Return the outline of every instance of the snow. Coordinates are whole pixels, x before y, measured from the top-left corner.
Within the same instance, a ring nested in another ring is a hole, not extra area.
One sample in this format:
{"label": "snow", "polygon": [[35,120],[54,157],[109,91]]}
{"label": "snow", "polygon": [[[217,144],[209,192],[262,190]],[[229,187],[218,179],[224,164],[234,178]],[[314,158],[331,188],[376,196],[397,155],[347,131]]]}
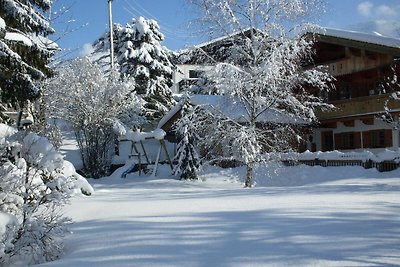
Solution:
{"label": "snow", "polygon": [[337,29],[329,28],[317,28],[311,31],[311,32],[322,35],[335,37],[352,40],[367,43],[375,44],[390,47],[396,48],[400,48],[400,39],[396,38],[392,38],[379,35],[374,35],[353,31]]}
{"label": "snow", "polygon": [[30,35],[30,39],[31,39],[33,43],[42,49],[47,49],[52,51],[59,50],[60,50],[60,48],[56,42],[45,37],[40,35]]}
{"label": "snow", "polygon": [[16,129],[5,124],[0,124],[0,137],[2,137],[2,139],[0,139],[0,143],[1,143],[5,142],[5,138],[11,136],[17,132],[17,130]]}
{"label": "snow", "polygon": [[167,112],[159,122],[157,128],[161,128],[174,116],[182,109],[183,101],[181,101],[179,102]]}
{"label": "snow", "polygon": [[27,37],[24,35],[19,33],[15,33],[7,32],[5,36],[5,39],[8,40],[21,42],[25,44],[27,46],[32,46],[33,44],[31,40]]}
{"label": "snow", "polygon": [[385,150],[376,154],[372,153],[371,151],[365,150],[361,152],[341,152],[336,150],[334,151],[323,152],[319,151],[315,152],[306,151],[302,153],[285,153],[281,155],[281,159],[286,160],[317,160],[315,159],[322,160],[359,160],[365,162],[369,160],[376,162],[392,161],[399,162],[400,158],[400,150],[393,150],[385,149]]}
{"label": "snow", "polygon": [[[245,106],[239,101],[236,101],[232,98],[226,96],[220,95],[205,95],[197,94],[190,97],[190,102],[195,105],[201,105],[212,110],[219,112],[233,120],[240,122],[247,122],[248,118]],[[258,116],[256,121],[261,122],[283,123],[304,124],[308,124],[306,121],[299,117],[297,118],[292,116],[288,113],[285,113],[271,107]]]}
{"label": "snow", "polygon": [[[4,237],[7,233],[9,231],[9,227],[11,228],[16,226],[17,224],[17,218],[13,215],[6,213],[0,211],[0,237]],[[0,245],[0,258],[1,258],[5,255],[2,255],[4,250],[5,250],[9,249],[13,247],[13,243],[12,245],[11,240],[7,240],[3,239],[3,241]]]}
{"label": "snow", "polygon": [[77,192],[75,193],[82,193],[88,196],[93,194],[94,193],[94,189],[92,187],[85,178],[76,172],[74,165],[70,162],[65,160],[64,162],[63,160],[63,168],[62,168],[64,175],[68,177],[72,177],[73,182],[75,186]]}
{"label": "snow", "polygon": [[118,120],[114,122],[113,127],[114,133],[118,136],[126,135],[127,131],[126,127]]}
{"label": "snow", "polygon": [[164,130],[162,129],[158,129],[160,128],[156,129],[153,131],[153,135],[155,139],[159,140],[163,140],[166,134]]}
{"label": "snow", "polygon": [[138,20],[134,20],[134,23],[136,27],[136,29],[139,33],[139,38],[146,34],[150,31],[150,27],[149,26],[145,20],[141,15]]}
{"label": "snow", "polygon": [[0,16],[0,30],[1,30],[5,29],[6,25],[6,24],[3,18]]}
{"label": "snow", "polygon": [[0,211],[0,236],[2,236],[6,233],[7,229],[7,226],[10,225],[14,224],[16,221],[16,217],[8,213],[5,213]]}
{"label": "snow", "polygon": [[144,132],[129,130],[127,130],[125,135],[121,136],[120,135],[120,140],[130,140],[136,142],[144,141],[145,139],[149,139],[153,138],[159,140],[165,139],[164,138],[166,134],[162,129],[155,129],[154,131],[148,132]]}
{"label": "snow", "polygon": [[320,167],[298,166],[275,169],[273,165],[258,168],[255,173],[257,184],[254,189],[244,189],[241,178],[245,168],[228,169],[206,166],[200,174],[201,181],[193,182],[181,181],[168,177],[169,167],[161,164],[158,178],[129,174],[124,180],[116,176],[90,181],[95,189],[95,193],[92,197],[76,196],[65,212],[76,222],[71,227],[73,234],[67,237],[67,251],[62,259],[41,266],[281,266],[398,266],[400,262],[400,177],[400,170],[381,174],[374,169],[365,169],[358,167]]}

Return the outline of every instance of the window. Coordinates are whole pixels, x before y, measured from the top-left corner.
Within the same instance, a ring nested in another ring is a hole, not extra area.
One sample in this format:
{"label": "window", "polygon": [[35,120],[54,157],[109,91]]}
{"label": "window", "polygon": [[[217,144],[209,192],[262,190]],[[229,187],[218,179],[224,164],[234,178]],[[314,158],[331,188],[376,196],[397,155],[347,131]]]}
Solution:
{"label": "window", "polygon": [[381,148],[385,147],[385,131],[383,130],[372,130],[374,131],[370,131],[370,147],[373,148]]}
{"label": "window", "polygon": [[322,147],[322,151],[332,151],[333,149],[333,132],[331,131],[323,131],[322,133],[321,131]]}
{"label": "window", "polygon": [[340,89],[340,99],[351,99],[351,91],[350,87],[347,86]]}
{"label": "window", "polygon": [[354,144],[354,134],[353,132],[350,132],[346,133],[342,133],[341,138],[342,136],[342,149],[353,149],[355,147]]}
{"label": "window", "polygon": [[197,79],[201,77],[203,75],[204,71],[198,70],[189,70],[189,78],[192,79]]}

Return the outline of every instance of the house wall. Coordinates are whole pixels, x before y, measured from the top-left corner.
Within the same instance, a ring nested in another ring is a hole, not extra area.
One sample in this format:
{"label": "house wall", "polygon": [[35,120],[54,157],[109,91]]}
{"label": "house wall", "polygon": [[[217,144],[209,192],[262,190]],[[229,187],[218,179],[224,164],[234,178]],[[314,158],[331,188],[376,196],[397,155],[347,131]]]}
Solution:
{"label": "house wall", "polygon": [[[324,145],[325,141],[323,135],[324,132],[332,131],[333,139],[333,149],[343,151],[362,151],[366,149],[376,153],[382,152],[383,150],[388,149],[397,150],[399,147],[399,130],[391,128],[391,125],[375,117],[370,117],[366,125],[366,120],[356,119],[349,125],[348,123],[341,121],[336,122],[336,128],[316,128],[313,132],[313,143],[315,143],[317,151],[324,151]],[[353,134],[355,148],[349,149],[340,149],[339,140],[335,140],[341,135],[337,134],[352,134]],[[371,146],[370,142],[371,138],[371,131],[375,131],[374,134],[380,133],[376,130],[381,130],[384,140],[384,147],[375,148]]]}
{"label": "house wall", "polygon": [[384,111],[385,104],[395,112],[400,111],[400,101],[394,101],[389,98],[390,94],[399,89],[386,81],[393,76],[393,68],[394,58],[400,55],[400,49],[391,48],[381,45],[332,36],[324,36],[315,45],[316,51],[315,60],[316,64],[326,66],[326,70],[335,77],[335,88],[324,97],[327,102],[333,104],[336,108],[332,110],[320,110],[315,112],[323,127],[313,129],[312,136],[306,147],[311,150],[324,151],[336,150],[345,151],[362,151],[366,149],[377,153],[387,149],[399,149],[399,131],[376,117]]}
{"label": "house wall", "polygon": [[214,66],[208,65],[192,65],[186,64],[184,65],[177,65],[177,69],[173,74],[173,83],[174,83],[171,89],[173,93],[180,93],[179,84],[182,80],[192,80],[194,81],[198,79],[190,77],[191,70],[192,71],[207,71],[211,70],[215,67]]}

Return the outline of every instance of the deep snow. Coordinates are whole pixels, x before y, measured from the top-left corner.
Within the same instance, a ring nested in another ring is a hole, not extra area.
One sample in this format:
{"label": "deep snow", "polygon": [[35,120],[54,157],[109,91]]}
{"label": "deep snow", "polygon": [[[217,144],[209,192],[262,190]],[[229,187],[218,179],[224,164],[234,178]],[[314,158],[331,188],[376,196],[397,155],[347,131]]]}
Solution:
{"label": "deep snow", "polygon": [[64,258],[58,261],[45,264],[42,266],[400,266],[400,171],[379,174],[375,169],[365,170],[360,167],[315,167],[301,166],[284,168],[276,172],[271,168],[258,169],[257,186],[251,189],[244,189],[240,180],[243,169],[221,169],[208,166],[201,175],[205,182],[185,182],[165,177],[169,167],[161,166],[158,177],[128,175],[126,179],[113,177],[90,181],[97,192],[90,197],[76,196],[65,212],[75,221],[71,228],[73,234],[68,236],[66,242],[68,249]]}

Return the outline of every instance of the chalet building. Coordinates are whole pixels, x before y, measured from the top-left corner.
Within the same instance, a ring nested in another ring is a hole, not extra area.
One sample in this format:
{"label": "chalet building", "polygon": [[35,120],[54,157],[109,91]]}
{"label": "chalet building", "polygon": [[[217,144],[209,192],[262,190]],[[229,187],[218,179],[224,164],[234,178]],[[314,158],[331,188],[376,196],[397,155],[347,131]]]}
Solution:
{"label": "chalet building", "polygon": [[210,41],[195,46],[189,49],[180,52],[180,54],[177,59],[178,62],[177,69],[173,74],[173,82],[174,84],[171,89],[173,93],[178,93],[190,89],[195,92],[197,85],[201,84],[201,78],[203,73],[212,69],[213,69],[218,62],[226,62],[233,54],[237,53],[236,49],[238,49],[236,44],[244,40],[243,35],[249,37],[250,35],[250,29],[243,32],[239,32],[217,38]]}
{"label": "chalet building", "polygon": [[385,148],[394,149],[399,149],[399,129],[388,123],[382,121],[381,116],[384,110],[385,102],[389,100],[388,104],[394,118],[398,118],[400,111],[400,101],[390,100],[390,96],[394,90],[400,89],[398,85],[390,83],[395,75],[400,76],[400,62],[396,67],[396,61],[400,56],[400,39],[396,39],[379,36],[333,29],[325,29],[316,34],[315,53],[314,64],[327,66],[328,70],[335,78],[335,88],[324,96],[325,100],[335,106],[334,110],[316,112],[320,122],[319,127],[314,129],[308,140],[307,148],[312,151],[351,150],[362,150],[366,149],[376,152]]}
{"label": "chalet building", "polygon": [[[323,96],[326,102],[333,104],[337,108],[329,111],[316,111],[320,124],[313,128],[306,137],[307,142],[299,147],[300,150],[320,151],[345,150],[362,150],[366,149],[377,152],[386,148],[393,149],[399,149],[400,137],[398,129],[380,119],[387,101],[395,119],[400,113],[400,101],[389,100],[389,96],[400,87],[394,85],[388,86],[388,81],[400,73],[400,63],[396,65],[396,59],[400,58],[400,39],[349,31],[332,29],[322,29],[312,33],[316,39],[315,48],[314,64],[326,66],[328,71],[335,77],[335,88]],[[196,85],[202,72],[212,69],[215,62],[208,60],[206,54],[216,54],[220,62],[224,61],[225,51],[233,46],[232,37],[237,38],[233,35],[224,37],[196,46],[194,50],[182,54],[180,70],[173,75],[174,81],[173,92],[178,93]]]}

